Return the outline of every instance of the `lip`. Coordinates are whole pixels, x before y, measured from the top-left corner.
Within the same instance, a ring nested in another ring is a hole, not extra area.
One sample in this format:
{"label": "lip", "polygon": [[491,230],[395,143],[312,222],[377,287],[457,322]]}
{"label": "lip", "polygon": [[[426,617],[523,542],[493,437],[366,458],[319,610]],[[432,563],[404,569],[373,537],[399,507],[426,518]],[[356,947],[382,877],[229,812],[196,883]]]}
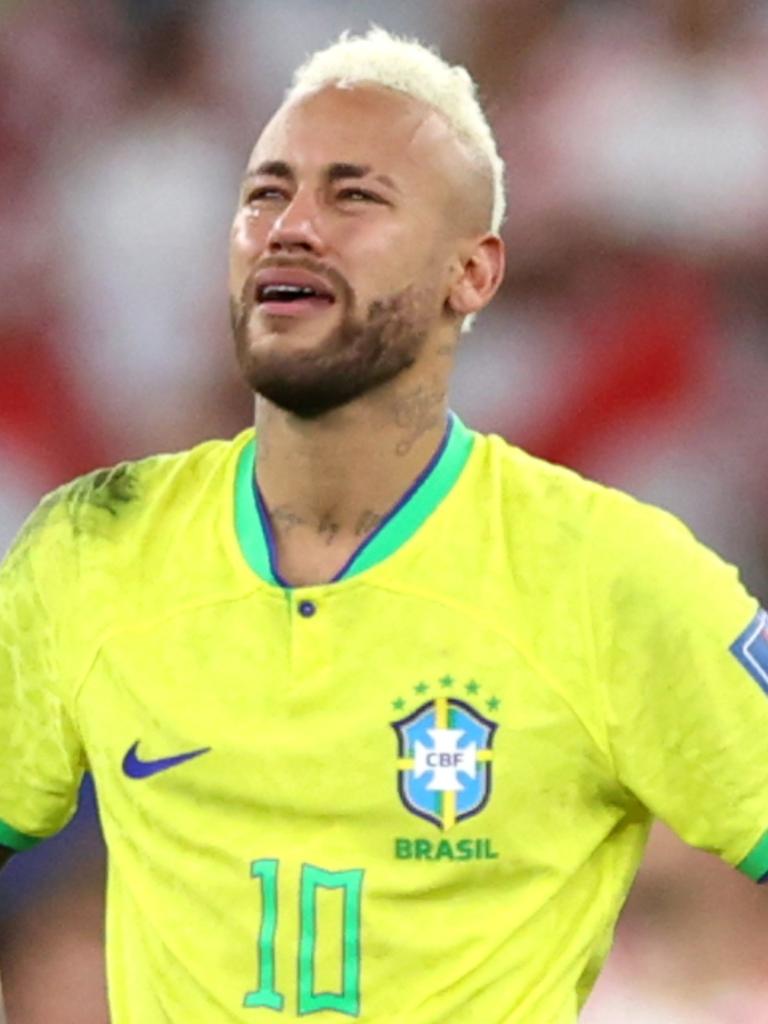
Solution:
{"label": "lip", "polygon": [[320,298],[308,298],[304,299],[297,299],[290,302],[268,301],[255,304],[256,311],[263,316],[285,318],[300,318],[324,314],[333,308],[334,303]]}
{"label": "lip", "polygon": [[[301,268],[281,267],[270,267],[258,272],[254,279],[254,302],[257,307],[266,311],[268,307],[278,306],[285,307],[310,302],[316,305],[320,302],[325,306],[336,302],[336,294],[333,287],[326,278]],[[276,285],[283,284],[310,288],[318,293],[318,297],[304,300],[296,300],[292,303],[266,302],[259,302],[258,297],[259,289],[267,285]]]}

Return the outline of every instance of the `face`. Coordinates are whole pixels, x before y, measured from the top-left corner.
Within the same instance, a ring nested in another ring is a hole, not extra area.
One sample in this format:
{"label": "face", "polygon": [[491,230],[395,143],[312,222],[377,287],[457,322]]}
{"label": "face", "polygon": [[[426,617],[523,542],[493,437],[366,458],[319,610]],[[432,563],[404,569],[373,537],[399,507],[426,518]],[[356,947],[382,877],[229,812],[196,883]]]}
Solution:
{"label": "face", "polygon": [[[463,214],[456,212],[457,173],[468,157],[441,117],[416,100],[378,87],[330,87],[281,109],[260,137],[250,160],[232,230],[230,272],[232,322],[240,366],[251,388],[282,408],[304,417],[315,417],[370,392],[427,358],[432,338],[459,325],[448,305],[448,293],[457,268],[457,241],[466,233]],[[473,206],[468,198],[460,212]]]}

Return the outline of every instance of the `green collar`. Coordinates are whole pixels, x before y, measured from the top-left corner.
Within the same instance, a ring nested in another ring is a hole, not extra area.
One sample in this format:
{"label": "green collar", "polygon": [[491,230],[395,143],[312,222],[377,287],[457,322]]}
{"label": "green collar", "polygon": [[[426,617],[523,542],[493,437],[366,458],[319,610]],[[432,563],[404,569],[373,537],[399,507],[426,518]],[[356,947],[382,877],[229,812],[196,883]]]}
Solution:
{"label": "green collar", "polygon": [[[475,435],[451,412],[446,429],[439,448],[428,465],[396,504],[358,548],[332,582],[348,579],[376,565],[395,552],[414,535],[455,484],[471,453]],[[237,467],[235,489],[235,526],[240,547],[249,566],[262,579],[274,585],[288,587],[277,571],[274,537],[267,510],[257,485],[254,471],[256,452],[255,440],[251,439],[241,452]]]}

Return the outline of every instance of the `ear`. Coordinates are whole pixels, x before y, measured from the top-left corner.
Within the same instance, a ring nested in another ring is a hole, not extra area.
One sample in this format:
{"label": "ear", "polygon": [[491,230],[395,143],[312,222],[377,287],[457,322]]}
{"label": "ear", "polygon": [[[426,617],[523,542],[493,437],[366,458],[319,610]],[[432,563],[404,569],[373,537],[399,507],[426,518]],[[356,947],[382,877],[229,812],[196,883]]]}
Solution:
{"label": "ear", "polygon": [[451,311],[462,317],[476,313],[485,307],[491,300],[502,282],[505,264],[505,252],[503,240],[496,234],[488,234],[467,244],[464,252],[459,254],[460,264],[459,272],[450,287],[446,303]]}

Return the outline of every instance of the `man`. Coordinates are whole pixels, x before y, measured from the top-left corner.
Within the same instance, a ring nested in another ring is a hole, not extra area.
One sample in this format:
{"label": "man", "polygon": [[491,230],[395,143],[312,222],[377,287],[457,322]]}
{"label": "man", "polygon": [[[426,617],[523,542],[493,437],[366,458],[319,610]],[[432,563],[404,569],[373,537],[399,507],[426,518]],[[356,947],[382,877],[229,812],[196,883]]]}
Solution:
{"label": "man", "polygon": [[7,848],[20,850],[59,829],[72,812],[83,768],[93,771],[109,855],[108,936],[110,997],[114,1024],[359,1019],[380,1024],[572,1024],[608,949],[612,927],[640,858],[652,815],[660,814],[689,842],[711,849],[755,879],[768,870],[768,663],[765,618],[728,568],[694,541],[675,519],[471,431],[447,411],[448,378],[461,326],[491,300],[502,276],[501,164],[467,76],[419,46],[376,31],[313,56],[249,159],[231,237],[232,318],[240,366],[257,396],[256,433],[92,475],[47,498],[22,534],[0,577],[0,835]]}

